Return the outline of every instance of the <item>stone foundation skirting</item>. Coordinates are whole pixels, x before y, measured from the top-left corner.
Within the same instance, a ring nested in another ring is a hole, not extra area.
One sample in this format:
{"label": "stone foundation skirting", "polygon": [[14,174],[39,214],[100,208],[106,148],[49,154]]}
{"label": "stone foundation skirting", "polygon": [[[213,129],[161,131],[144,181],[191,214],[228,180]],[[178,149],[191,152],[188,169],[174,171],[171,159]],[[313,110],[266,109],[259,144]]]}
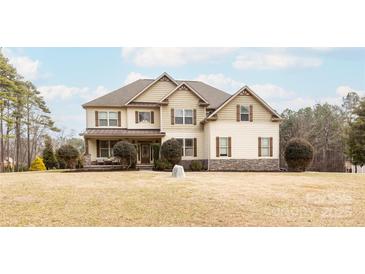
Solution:
{"label": "stone foundation skirting", "polygon": [[200,159],[198,160],[182,160],[180,161],[182,162],[178,163],[184,167],[184,170],[191,170],[190,165],[192,161],[201,161],[203,165],[203,170],[207,170],[208,164],[208,160],[204,159],[205,160]]}
{"label": "stone foundation skirting", "polygon": [[279,159],[210,159],[209,162],[209,170],[212,171],[279,171]]}

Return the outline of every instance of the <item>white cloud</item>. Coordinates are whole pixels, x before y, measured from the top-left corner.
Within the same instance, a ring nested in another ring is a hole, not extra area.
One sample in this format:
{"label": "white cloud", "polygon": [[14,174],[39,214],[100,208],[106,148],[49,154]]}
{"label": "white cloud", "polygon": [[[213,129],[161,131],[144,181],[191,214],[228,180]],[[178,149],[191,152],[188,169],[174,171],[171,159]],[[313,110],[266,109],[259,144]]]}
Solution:
{"label": "white cloud", "polygon": [[238,69],[282,69],[300,67],[298,68],[313,67],[317,67],[322,64],[322,60],[318,58],[307,57],[303,57],[282,53],[264,53],[260,54],[256,53],[252,54],[242,54],[237,56],[235,62],[234,60],[233,66]]}
{"label": "white cloud", "polygon": [[217,73],[219,74],[201,74],[196,77],[195,80],[204,82],[218,88],[231,93],[236,91],[244,85],[243,83],[235,80],[226,76],[221,73]]}
{"label": "white cloud", "polygon": [[68,87],[64,85],[56,85],[52,86],[43,86],[38,88],[41,93],[42,96],[47,100],[56,100],[54,99],[66,100],[72,98],[78,97],[85,100],[90,100],[103,95],[107,93],[108,91],[105,87],[101,86],[99,86],[95,89],[91,89],[87,87]]}
{"label": "white cloud", "polygon": [[263,99],[270,98],[286,98],[290,97],[295,94],[294,93],[294,92],[289,91],[279,86],[272,84],[268,83],[270,84],[259,84],[251,85],[250,88],[252,88],[259,96],[265,98]]}
{"label": "white cloud", "polygon": [[337,95],[342,96],[340,97],[345,97],[350,92],[355,92],[360,96],[365,96],[365,90],[356,90],[354,89],[349,86],[339,86],[336,90]]}
{"label": "white cloud", "polygon": [[230,53],[236,49],[234,48],[195,48],[161,47],[155,47],[151,48],[122,48],[122,57],[127,60],[131,60],[135,65],[142,67],[159,67],[163,66],[172,67],[176,67],[184,65],[190,63],[194,63],[202,61],[206,61],[215,60],[218,58]]}
{"label": "white cloud", "polygon": [[152,77],[149,77],[137,72],[132,72],[128,74],[124,82],[125,86],[126,85],[140,79],[150,78]]}
{"label": "white cloud", "polygon": [[9,63],[13,65],[16,68],[17,72],[25,78],[25,80],[34,80],[38,78],[40,73],[39,71],[40,65],[40,61],[38,60],[34,60],[26,56],[19,55],[14,53],[11,49],[6,48],[2,50],[2,53],[9,59]]}

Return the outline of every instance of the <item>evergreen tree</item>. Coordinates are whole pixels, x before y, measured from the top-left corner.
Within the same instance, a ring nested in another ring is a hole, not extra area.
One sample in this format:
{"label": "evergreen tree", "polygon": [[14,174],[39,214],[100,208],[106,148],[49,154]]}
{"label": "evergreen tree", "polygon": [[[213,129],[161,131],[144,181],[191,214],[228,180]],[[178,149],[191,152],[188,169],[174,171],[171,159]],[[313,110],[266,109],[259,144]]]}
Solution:
{"label": "evergreen tree", "polygon": [[359,165],[361,166],[365,165],[365,97],[361,99],[358,105],[355,109],[353,113],[355,117],[353,122],[350,123],[348,134],[347,145],[347,153],[352,162],[355,166]]}
{"label": "evergreen tree", "polygon": [[45,147],[43,151],[43,161],[47,169],[52,169],[57,167],[57,161],[55,153],[53,147],[51,138],[48,136],[46,136],[45,139]]}

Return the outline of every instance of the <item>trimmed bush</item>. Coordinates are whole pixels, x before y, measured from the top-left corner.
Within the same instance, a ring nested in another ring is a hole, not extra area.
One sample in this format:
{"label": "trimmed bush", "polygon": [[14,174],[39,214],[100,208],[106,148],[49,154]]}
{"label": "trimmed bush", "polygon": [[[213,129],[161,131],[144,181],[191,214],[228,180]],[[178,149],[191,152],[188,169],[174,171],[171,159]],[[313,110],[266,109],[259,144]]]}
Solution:
{"label": "trimmed bush", "polygon": [[33,162],[32,162],[29,170],[32,171],[42,171],[46,170],[46,167],[42,159],[43,158],[38,157],[37,156]]}
{"label": "trimmed bush", "polygon": [[172,165],[167,160],[163,159],[159,159],[154,162],[154,170],[162,171],[166,170],[170,170],[172,169]]}
{"label": "trimmed bush", "polygon": [[137,151],[134,145],[128,142],[124,141],[120,141],[113,146],[113,155],[118,158],[120,159],[122,165],[127,166],[127,168],[134,168],[136,167],[137,159]]}
{"label": "trimmed bush", "polygon": [[51,139],[50,137],[46,137],[45,142],[45,147],[42,154],[43,160],[44,163],[47,169],[52,169],[57,167],[58,163],[54,151]]}
{"label": "trimmed bush", "polygon": [[290,140],[289,141],[285,149],[285,159],[287,163],[288,167],[288,171],[293,171],[298,172],[305,171],[307,168],[311,163],[313,159],[314,150],[312,145],[307,141],[303,139],[299,138],[294,138]]}
{"label": "trimmed bush", "polygon": [[193,171],[202,171],[203,169],[203,165],[202,161],[198,160],[192,160],[190,164],[190,169]]}
{"label": "trimmed bush", "polygon": [[162,158],[166,160],[173,166],[181,161],[182,153],[182,149],[180,144],[176,139],[172,138],[164,142],[161,147],[161,154]]}
{"label": "trimmed bush", "polygon": [[57,159],[59,159],[60,165],[61,167],[74,169],[76,167],[77,161],[79,157],[79,153],[77,149],[70,145],[62,145],[57,151]]}

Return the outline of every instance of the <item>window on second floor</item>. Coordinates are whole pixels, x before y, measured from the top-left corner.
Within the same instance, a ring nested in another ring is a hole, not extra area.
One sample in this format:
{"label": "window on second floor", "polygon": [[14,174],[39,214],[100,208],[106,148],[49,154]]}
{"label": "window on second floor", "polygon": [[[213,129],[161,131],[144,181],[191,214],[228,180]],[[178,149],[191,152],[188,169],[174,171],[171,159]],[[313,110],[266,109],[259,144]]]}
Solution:
{"label": "window on second floor", "polygon": [[118,126],[118,113],[116,112],[98,112],[98,125],[102,127],[105,127],[109,126],[114,127]]}
{"label": "window on second floor", "polygon": [[241,105],[240,108],[240,120],[243,121],[249,121],[249,108],[246,106]]}
{"label": "window on second floor", "polygon": [[139,122],[146,122],[150,123],[151,121],[151,112],[138,112],[139,118]]}
{"label": "window on second floor", "polygon": [[99,115],[99,126],[108,126],[108,113],[106,112],[99,112],[98,117]]}
{"label": "window on second floor", "polygon": [[175,124],[193,124],[193,110],[191,109],[176,109],[175,112]]}

